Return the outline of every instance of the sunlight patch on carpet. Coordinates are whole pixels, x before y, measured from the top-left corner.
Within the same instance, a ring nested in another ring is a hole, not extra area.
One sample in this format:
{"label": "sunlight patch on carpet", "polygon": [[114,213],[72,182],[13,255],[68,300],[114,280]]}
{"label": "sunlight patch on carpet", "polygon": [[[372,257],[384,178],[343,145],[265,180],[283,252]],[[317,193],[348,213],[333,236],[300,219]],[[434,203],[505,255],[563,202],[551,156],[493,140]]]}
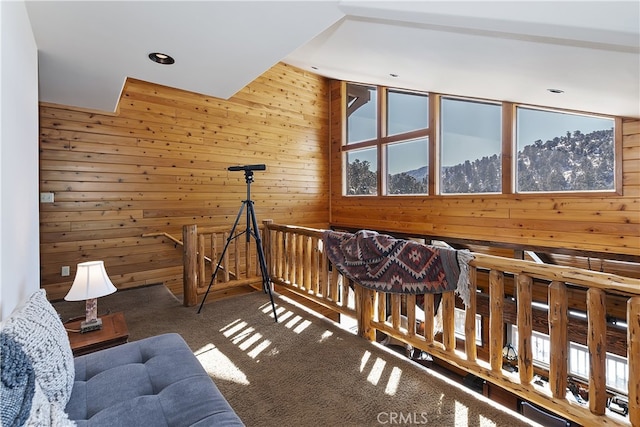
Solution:
{"label": "sunlight patch on carpet", "polygon": [[[262,335],[259,333],[255,333],[243,342],[239,343],[238,346],[241,350],[245,351],[248,349],[260,340],[262,339]],[[235,343],[236,341],[234,338],[233,342]],[[253,330],[253,327],[249,329]]]}
{"label": "sunlight patch on carpet", "polygon": [[297,323],[302,320],[302,317],[300,315],[296,315],[295,317],[285,324],[285,328],[286,326],[289,330],[290,329]]}
{"label": "sunlight patch on carpet", "polygon": [[468,413],[468,407],[458,401],[455,401],[455,421],[454,425],[462,427],[468,427],[469,416]]}
{"label": "sunlight patch on carpet", "polygon": [[400,383],[400,379],[402,375],[402,370],[399,368],[394,366],[389,377],[385,390],[385,394],[393,396],[396,392]]}
{"label": "sunlight patch on carpet", "polygon": [[481,414],[479,416],[479,426],[482,427],[496,427],[496,423],[494,421],[490,420]]}
{"label": "sunlight patch on carpet", "polygon": [[204,368],[208,375],[214,379],[220,379],[243,385],[248,385],[250,384],[245,374],[226,356],[214,345],[210,343],[194,352],[195,355]]}
{"label": "sunlight patch on carpet", "polygon": [[367,377],[367,381],[374,385],[377,385],[381,377],[383,372],[386,365],[386,361],[377,357]]}
{"label": "sunlight patch on carpet", "polygon": [[252,350],[246,354],[250,357],[255,360],[259,355],[271,345],[271,341],[265,339]]}
{"label": "sunlight patch on carpet", "polygon": [[273,343],[270,340],[264,339],[263,335],[255,331],[255,328],[248,325],[248,323],[240,319],[237,319],[220,329],[220,332],[241,350],[245,352],[250,358],[255,359]]}
{"label": "sunlight patch on carpet", "polygon": [[324,331],[320,338],[318,342],[322,343],[324,341],[328,339],[334,335],[332,331],[327,330],[325,331]]}
{"label": "sunlight patch on carpet", "polygon": [[247,325],[248,324],[240,319],[236,319],[219,330],[219,332],[222,332],[224,336],[228,338],[229,337],[239,331],[243,328],[247,326]]}
{"label": "sunlight patch on carpet", "polygon": [[360,372],[363,372],[366,365],[371,356],[371,352],[367,351],[366,350],[362,357],[360,367]]}
{"label": "sunlight patch on carpet", "polygon": [[237,344],[241,342],[247,338],[254,330],[255,332],[255,328],[251,327],[247,327],[234,336],[232,336],[231,341],[235,344]]}
{"label": "sunlight patch on carpet", "polygon": [[281,313],[278,313],[278,320],[279,322],[283,322],[290,318],[293,314],[294,313],[290,311],[286,311],[282,310],[285,312]]}
{"label": "sunlight patch on carpet", "polygon": [[305,320],[302,322],[295,328],[293,330],[294,333],[299,334],[309,327],[311,325],[311,321],[307,320]]}
{"label": "sunlight patch on carpet", "polygon": [[[276,313],[279,321],[284,319],[281,317],[288,318],[292,314],[284,307],[274,303]],[[265,303],[258,308],[262,313],[267,314],[273,318],[273,309],[270,303]]]}

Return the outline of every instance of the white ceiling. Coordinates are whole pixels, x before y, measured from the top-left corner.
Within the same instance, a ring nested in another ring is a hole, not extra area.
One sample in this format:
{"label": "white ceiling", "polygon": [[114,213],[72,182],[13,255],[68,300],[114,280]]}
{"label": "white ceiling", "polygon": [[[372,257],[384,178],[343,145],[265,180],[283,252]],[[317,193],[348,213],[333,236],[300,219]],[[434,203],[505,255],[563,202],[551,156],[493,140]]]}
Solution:
{"label": "white ceiling", "polygon": [[[480,1],[280,1],[108,1],[27,1],[26,5],[39,51],[40,101],[114,112],[126,77],[130,77],[226,99],[279,61],[335,79],[410,89],[640,118],[640,1]],[[151,62],[147,56],[155,50],[172,55],[177,63],[167,66]],[[547,92],[549,88],[565,90],[561,95]]]}

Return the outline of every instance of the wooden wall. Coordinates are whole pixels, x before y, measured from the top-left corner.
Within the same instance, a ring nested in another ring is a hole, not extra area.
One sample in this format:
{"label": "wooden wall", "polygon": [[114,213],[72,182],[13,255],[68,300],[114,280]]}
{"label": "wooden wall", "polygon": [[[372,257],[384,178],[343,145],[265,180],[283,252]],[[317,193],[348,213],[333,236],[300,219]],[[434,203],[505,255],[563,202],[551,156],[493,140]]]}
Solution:
{"label": "wooden wall", "polygon": [[331,223],[345,227],[366,228],[396,232],[489,242],[499,242],[530,247],[556,248],[640,257],[640,119],[623,119],[622,163],[623,187],[622,195],[593,196],[587,195],[479,195],[414,197],[343,196],[341,188],[342,102],[340,82],[332,82],[331,91]]}
{"label": "wooden wall", "polygon": [[[167,232],[181,239],[183,224],[232,226],[242,202],[246,197],[246,184],[243,172],[228,172],[228,166],[265,163],[268,170],[256,173],[251,189],[258,220],[271,219],[281,223],[327,228],[329,215],[329,92],[329,83],[323,78],[279,63],[228,100],[223,100],[130,79],[125,84],[117,114],[101,114],[64,106],[40,105],[40,192],[54,192],[56,202],[40,204],[41,282],[51,299],[63,298],[72,283],[77,263],[102,258],[113,282],[119,289],[163,282],[179,294],[182,289],[182,251],[164,238],[141,238],[142,233]],[[61,277],[61,266],[71,266],[70,277]]]}

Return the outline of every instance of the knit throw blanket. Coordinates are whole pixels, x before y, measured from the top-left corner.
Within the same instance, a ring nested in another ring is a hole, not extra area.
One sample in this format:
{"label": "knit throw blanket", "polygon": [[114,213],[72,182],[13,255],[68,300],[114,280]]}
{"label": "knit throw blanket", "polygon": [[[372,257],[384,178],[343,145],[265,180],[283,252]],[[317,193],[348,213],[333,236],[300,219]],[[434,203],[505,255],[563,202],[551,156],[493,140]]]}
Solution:
{"label": "knit throw blanket", "polygon": [[338,271],[346,277],[365,287],[384,292],[393,293],[419,294],[432,293],[437,294],[449,291],[455,291],[467,306],[470,298],[468,287],[469,283],[468,262],[474,258],[469,252],[422,244],[414,241],[394,238],[390,236],[367,230],[360,230],[354,234],[341,232],[327,231],[323,232],[323,244],[329,260]]}
{"label": "knit throw blanket", "polygon": [[1,404],[0,413],[0,426],[21,426],[25,424],[29,416],[35,391],[35,375],[33,367],[29,358],[24,351],[21,345],[4,332],[0,332],[0,400]]}

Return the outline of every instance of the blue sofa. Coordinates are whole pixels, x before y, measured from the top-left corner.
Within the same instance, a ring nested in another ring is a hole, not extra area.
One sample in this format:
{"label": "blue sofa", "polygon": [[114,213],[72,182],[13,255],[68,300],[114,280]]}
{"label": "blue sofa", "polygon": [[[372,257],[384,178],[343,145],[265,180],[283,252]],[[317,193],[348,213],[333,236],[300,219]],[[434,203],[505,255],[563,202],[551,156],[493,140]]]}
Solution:
{"label": "blue sofa", "polygon": [[2,380],[0,391],[0,425],[57,426],[244,426],[240,420],[180,335],[176,334],[163,334],[73,358],[66,332],[57,314],[46,298],[45,291],[39,290],[26,303],[16,309],[0,326],[0,345]]}

